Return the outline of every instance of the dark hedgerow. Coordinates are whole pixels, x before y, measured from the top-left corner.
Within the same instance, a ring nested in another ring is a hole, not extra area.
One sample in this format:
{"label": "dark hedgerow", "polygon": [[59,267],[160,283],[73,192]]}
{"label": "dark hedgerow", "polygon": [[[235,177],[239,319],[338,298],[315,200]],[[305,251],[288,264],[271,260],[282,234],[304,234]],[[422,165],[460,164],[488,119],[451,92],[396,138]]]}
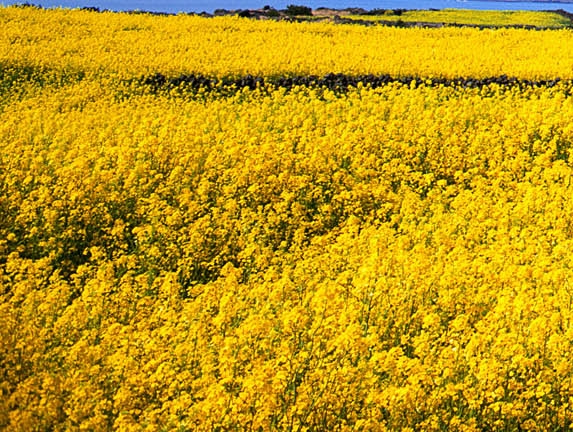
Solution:
{"label": "dark hedgerow", "polygon": [[286,10],[285,8],[285,13],[290,16],[311,16],[312,14],[312,10],[310,7],[298,5],[287,5]]}
{"label": "dark hedgerow", "polygon": [[225,89],[240,89],[247,88],[251,89],[262,88],[266,86],[289,89],[298,86],[303,86],[317,88],[325,88],[336,91],[345,91],[352,87],[367,86],[374,88],[382,87],[391,83],[400,83],[405,85],[448,86],[467,88],[480,88],[495,84],[511,87],[553,87],[563,80],[558,78],[551,80],[523,80],[503,75],[478,79],[469,77],[448,79],[442,78],[424,79],[412,76],[396,77],[388,75],[351,75],[330,73],[323,76],[312,75],[265,77],[248,75],[234,78],[212,78],[197,74],[191,74],[174,77],[169,77],[162,74],[157,74],[141,78],[141,83],[152,92],[177,88],[183,88],[209,91]]}

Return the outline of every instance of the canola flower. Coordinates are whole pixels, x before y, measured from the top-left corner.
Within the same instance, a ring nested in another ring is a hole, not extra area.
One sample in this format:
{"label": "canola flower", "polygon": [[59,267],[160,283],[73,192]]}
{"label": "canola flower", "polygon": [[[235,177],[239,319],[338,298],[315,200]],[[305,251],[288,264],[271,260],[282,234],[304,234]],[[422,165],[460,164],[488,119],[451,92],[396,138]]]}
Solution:
{"label": "canola flower", "polygon": [[[480,88],[391,84],[376,89],[360,86],[343,93],[305,87],[248,89],[223,94],[179,91],[151,93],[134,81],[126,85],[102,59],[101,69],[57,69],[47,57],[29,69],[3,69],[0,114],[0,426],[1,430],[193,430],[332,430],[395,431],[566,430],[571,428],[573,312],[571,149],[573,140],[571,82],[550,87],[488,85]],[[66,14],[98,20],[102,16],[83,12],[31,10],[32,17]],[[156,26],[169,19],[144,17]],[[129,15],[110,15],[120,22]]]}
{"label": "canola flower", "polygon": [[388,74],[394,76],[412,75],[423,77],[467,77],[480,78],[504,74],[523,79],[573,78],[573,53],[567,47],[573,43],[573,33],[568,29],[549,31],[531,31],[520,29],[482,30],[471,28],[447,28],[443,29],[413,28],[366,27],[325,23],[262,22],[234,17],[223,17],[211,19],[185,15],[171,16],[136,15],[68,10],[39,10],[31,8],[0,7],[0,63],[5,67],[36,66],[58,71],[79,71],[88,75],[115,75],[122,78],[160,73],[171,75],[195,73],[217,77],[251,75],[263,76],[340,73],[351,74]]}
{"label": "canola flower", "polygon": [[437,430],[521,429],[544,430],[570,425],[571,262],[570,121],[573,104],[562,89],[507,90],[499,86],[478,90],[393,86],[377,90],[359,89],[344,96],[308,90],[240,93],[233,97],[202,101],[142,95],[119,103],[96,83],[82,83],[8,105],[2,113],[2,317],[2,398],[0,424],[10,430],[61,428],[107,430],[173,429],[206,430],[217,428],[396,430],[406,428]]}

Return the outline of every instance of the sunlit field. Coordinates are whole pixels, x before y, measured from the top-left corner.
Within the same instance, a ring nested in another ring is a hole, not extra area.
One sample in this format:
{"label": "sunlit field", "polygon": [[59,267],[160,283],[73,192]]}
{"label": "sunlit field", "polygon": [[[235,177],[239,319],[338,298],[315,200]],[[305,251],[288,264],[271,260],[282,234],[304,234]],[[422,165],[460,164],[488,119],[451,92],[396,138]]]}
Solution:
{"label": "sunlit field", "polygon": [[349,16],[350,18],[373,21],[401,21],[405,23],[413,22],[422,23],[456,24],[463,25],[502,26],[533,26],[545,28],[562,28],[571,26],[571,20],[555,12],[539,11],[522,11],[482,10],[445,9],[441,10],[423,10],[399,11],[388,10],[383,13],[372,15],[367,15]]}
{"label": "sunlit field", "polygon": [[325,23],[297,23],[249,20],[233,17],[210,19],[192,16],[159,16],[63,10],[39,10],[13,7],[0,9],[0,62],[5,70],[20,66],[55,69],[58,76],[63,72],[78,72],[101,79],[111,77],[128,78],[156,73],[171,75],[195,73],[218,77],[251,75],[264,76],[304,74],[324,75],[329,73],[411,75],[426,77],[464,77],[479,78],[502,75],[528,79],[573,78],[573,50],[567,48],[573,45],[573,32],[567,29],[551,31],[526,31],[522,29],[432,28],[396,28],[381,26],[368,27]]}
{"label": "sunlit field", "polygon": [[[11,431],[487,431],[558,431],[571,428],[573,395],[573,185],[572,149],[573,135],[573,34],[568,30],[362,27],[324,23],[297,23],[186,16],[159,16],[11,7],[0,8],[0,261],[0,429]],[[299,85],[302,76],[335,77]]]}

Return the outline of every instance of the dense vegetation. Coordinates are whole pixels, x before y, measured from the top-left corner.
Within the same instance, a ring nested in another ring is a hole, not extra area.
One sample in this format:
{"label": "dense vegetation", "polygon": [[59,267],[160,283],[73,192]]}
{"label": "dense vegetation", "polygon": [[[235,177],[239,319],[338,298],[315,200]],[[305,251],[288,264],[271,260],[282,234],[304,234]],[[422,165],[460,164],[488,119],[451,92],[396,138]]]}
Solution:
{"label": "dense vegetation", "polygon": [[265,430],[437,430],[567,430],[572,425],[573,267],[572,161],[573,67],[570,31],[368,28],[327,24],[264,22],[235,18],[170,17],[24,8],[0,8],[0,74],[0,430]]}

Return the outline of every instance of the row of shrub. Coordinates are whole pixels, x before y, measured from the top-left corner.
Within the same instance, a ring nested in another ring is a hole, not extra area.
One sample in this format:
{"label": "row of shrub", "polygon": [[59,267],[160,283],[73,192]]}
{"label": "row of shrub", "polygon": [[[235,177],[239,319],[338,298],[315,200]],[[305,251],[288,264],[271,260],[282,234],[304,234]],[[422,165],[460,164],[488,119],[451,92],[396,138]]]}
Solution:
{"label": "row of shrub", "polygon": [[350,88],[363,87],[377,88],[393,83],[397,83],[413,87],[417,87],[422,85],[432,87],[440,86],[470,88],[480,88],[493,85],[524,88],[529,87],[540,87],[551,88],[561,84],[566,86],[571,85],[573,81],[558,78],[547,80],[536,80],[520,79],[503,75],[495,77],[479,78],[462,77],[453,79],[445,78],[424,78],[412,76],[395,77],[387,74],[383,75],[350,75],[338,73],[330,73],[322,76],[314,75],[304,75],[269,77],[247,75],[235,78],[220,78],[210,77],[200,74],[183,74],[178,76],[170,77],[160,73],[140,78],[140,83],[153,91],[166,90],[183,87],[198,90],[234,89],[239,90],[247,88],[251,90],[268,87],[290,89],[301,86],[312,88],[324,88],[337,91],[344,91]]}

